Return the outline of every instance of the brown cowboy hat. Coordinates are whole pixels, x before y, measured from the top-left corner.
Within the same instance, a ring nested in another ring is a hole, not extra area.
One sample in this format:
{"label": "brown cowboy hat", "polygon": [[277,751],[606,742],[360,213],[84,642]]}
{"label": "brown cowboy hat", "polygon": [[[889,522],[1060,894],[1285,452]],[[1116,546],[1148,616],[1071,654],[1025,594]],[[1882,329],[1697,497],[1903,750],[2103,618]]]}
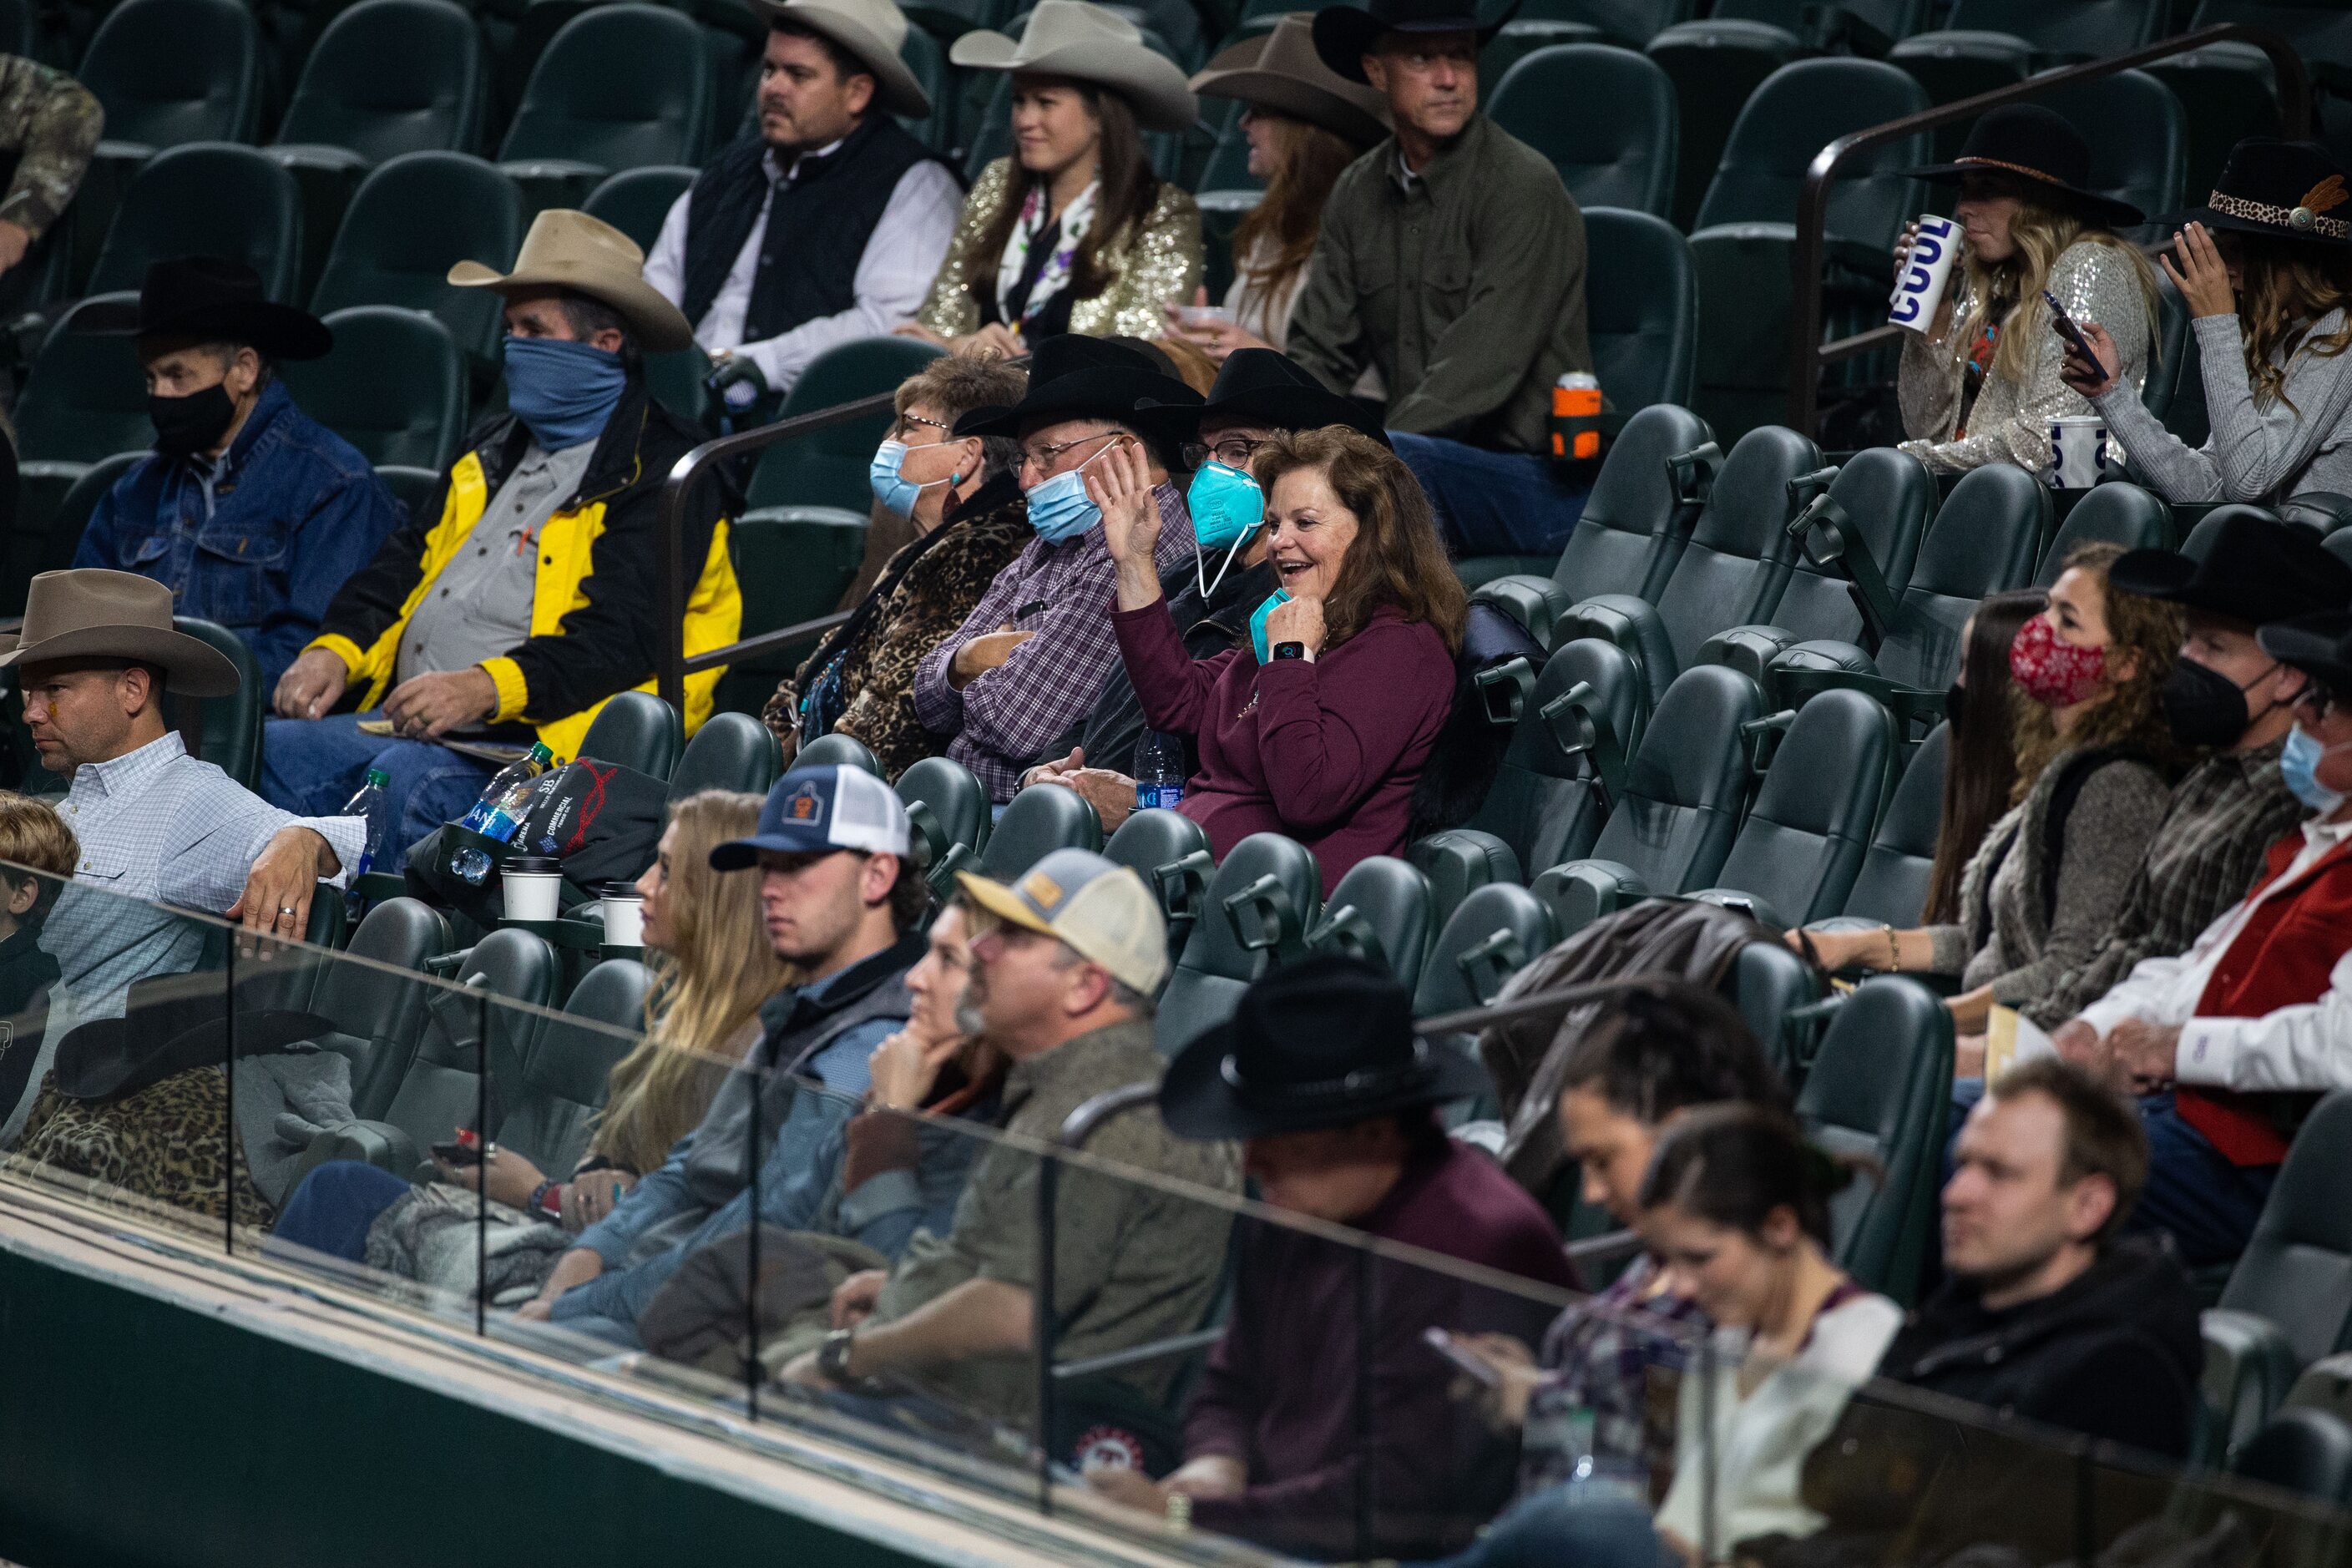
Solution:
{"label": "brown cowboy hat", "polygon": [[566,289],[589,296],[612,308],[627,321],[644,353],[664,353],[686,348],[692,341],[692,328],[677,309],[643,279],[644,252],[625,233],[581,211],[551,208],[539,214],[526,235],[512,269],[503,274],[476,260],[459,261],[449,269],[446,281],[457,287],[490,289],[504,295],[550,289]]}
{"label": "brown cowboy hat", "polygon": [[1386,95],[1343,78],[1323,63],[1315,47],[1311,16],[1301,12],[1284,16],[1269,34],[1240,41],[1219,52],[1189,84],[1198,96],[1242,100],[1244,104],[1288,116],[1328,130],[1366,149],[1390,134]]}
{"label": "brown cowboy hat", "polygon": [[20,632],[0,634],[0,668],[68,659],[119,659],[155,665],[163,670],[166,690],[201,698],[224,697],[236,692],[241,680],[232,661],[200,639],[173,629],[173,595],[166,585],[131,574],[95,568],[43,572],[31,580]]}

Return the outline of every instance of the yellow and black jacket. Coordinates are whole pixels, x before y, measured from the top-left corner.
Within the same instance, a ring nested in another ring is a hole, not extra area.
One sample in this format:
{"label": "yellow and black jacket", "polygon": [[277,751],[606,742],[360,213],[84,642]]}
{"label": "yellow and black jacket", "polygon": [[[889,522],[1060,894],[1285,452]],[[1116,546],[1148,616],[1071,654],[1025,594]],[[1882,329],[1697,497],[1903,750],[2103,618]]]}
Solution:
{"label": "yellow and black jacket", "polygon": [[[630,687],[650,691],[656,649],[671,630],[656,624],[660,495],[669,470],[704,435],[651,399],[634,374],[593,453],[578,492],[555,512],[541,533],[529,638],[484,666],[498,687],[493,726],[531,730],[559,758],[571,758],[604,700]],[[446,472],[437,491],[337,594],[310,647],[329,648],[344,661],[360,710],[375,708],[391,684],[399,646],[410,616],[464,544],[529,441],[528,431],[509,414],[481,426],[473,445]],[[740,636],[741,602],[728,548],[727,485],[715,478],[698,488],[698,511],[690,521],[682,554],[702,565],[689,595],[684,625],[688,656],[727,645]],[[689,734],[711,713],[719,669],[688,676],[685,723]]]}

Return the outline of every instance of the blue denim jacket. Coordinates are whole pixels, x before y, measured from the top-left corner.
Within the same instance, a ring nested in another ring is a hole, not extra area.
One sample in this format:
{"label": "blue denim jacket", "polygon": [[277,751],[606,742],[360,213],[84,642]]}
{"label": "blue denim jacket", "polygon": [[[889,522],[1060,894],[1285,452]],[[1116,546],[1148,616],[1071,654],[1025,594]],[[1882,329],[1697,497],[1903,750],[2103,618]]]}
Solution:
{"label": "blue denim jacket", "polygon": [[261,666],[265,699],[285,668],[313,637],[331,601],[347,579],[367,564],[398,521],[397,506],[360,452],[297,408],[282,383],[271,381],[216,469],[213,460],[152,455],[131,469],[96,505],[72,564],[134,572],[171,586],[178,614],[215,620],[243,637]]}

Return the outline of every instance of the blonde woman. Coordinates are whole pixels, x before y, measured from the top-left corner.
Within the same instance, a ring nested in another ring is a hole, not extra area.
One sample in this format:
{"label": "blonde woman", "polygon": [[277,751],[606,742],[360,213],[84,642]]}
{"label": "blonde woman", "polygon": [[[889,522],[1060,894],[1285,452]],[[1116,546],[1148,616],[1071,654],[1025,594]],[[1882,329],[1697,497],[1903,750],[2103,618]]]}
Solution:
{"label": "blonde woman", "polygon": [[[1928,333],[1904,332],[1898,391],[1907,439],[1901,447],[1937,472],[1958,472],[1993,463],[2011,463],[2040,474],[2051,467],[2050,426],[2055,417],[2090,414],[2089,403],[2062,380],[2065,349],[2042,295],[2049,291],[2078,324],[2099,323],[2120,350],[2119,375],[2137,394],[2152,357],[2157,305],[2155,274],[2137,250],[2111,231],[2144,220],[2137,207],[2087,192],[2089,149],[2074,128],[2048,109],[2020,103],[1989,112],[1975,124],[1958,159],[1912,173],[1960,185],[1953,215],[1965,235],[1961,267]],[[1898,272],[1908,258],[1912,232],[1895,247]]]}
{"label": "blonde woman", "polygon": [[1141,132],[1189,130],[1197,106],[1180,68],[1147,46],[1133,23],[1085,0],[1039,0],[1019,41],[984,28],[957,38],[950,57],[958,67],[1012,73],[1013,154],[989,163],[966,199],[945,259],[916,319],[896,330],[964,353],[992,352],[1014,358],[1053,335],[1156,337],[1163,330],[1163,306],[1191,299],[1204,271],[1201,220],[1192,197],[1152,174]]}
{"label": "blonde woman", "polygon": [[[760,1037],[759,1007],[791,978],[767,942],[758,900],[759,879],[718,874],[708,864],[711,847],[756,830],[761,795],[706,790],[676,804],[651,867],[637,882],[645,900],[643,936],[653,971],[645,1036],[609,1074],[606,1100],[583,1158],[564,1180],[549,1178],[525,1151],[500,1145],[487,1163],[488,1193],[495,1205],[488,1274],[493,1296],[537,1289],[574,1235],[593,1223],[699,1122],[721,1080]],[[289,1199],[275,1232],[276,1239],[426,1283],[470,1292],[477,1277],[473,1191],[485,1168],[437,1163],[441,1177],[423,1188],[362,1163],[335,1161],[314,1171]]]}
{"label": "blonde woman", "polygon": [[2202,449],[2186,447],[2142,405],[2105,333],[2085,326],[2097,365],[2072,353],[2066,371],[2069,387],[2090,397],[2138,472],[2170,500],[2273,503],[2304,492],[2342,490],[2352,482],[2352,200],[2345,171],[2315,144],[2252,138],[2236,146],[2205,206],[2186,214],[2164,264],[2184,298],[2199,345],[2211,436]]}

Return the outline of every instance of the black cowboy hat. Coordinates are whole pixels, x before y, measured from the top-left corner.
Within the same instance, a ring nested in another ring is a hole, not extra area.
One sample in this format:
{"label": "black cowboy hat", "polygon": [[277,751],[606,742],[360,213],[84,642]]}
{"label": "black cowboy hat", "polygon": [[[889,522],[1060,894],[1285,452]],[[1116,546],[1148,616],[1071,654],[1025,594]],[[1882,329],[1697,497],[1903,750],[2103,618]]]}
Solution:
{"label": "black cowboy hat", "polygon": [[2352,568],[2324,548],[2311,531],[2289,525],[2249,509],[2220,517],[2212,543],[2201,561],[2170,550],[2139,549],[2119,557],[2108,570],[2110,586],[2260,626],[2315,614],[2352,608]]}
{"label": "black cowboy hat", "polygon": [[2256,633],[2257,642],[2264,652],[2286,666],[2305,672],[2336,694],[2352,697],[2352,610],[2337,609],[2261,626]]}
{"label": "black cowboy hat", "polygon": [[2346,171],[2317,143],[2252,136],[2235,144],[2205,205],[2162,218],[2168,229],[2196,221],[2209,228],[2309,243],[2343,246],[2352,243],[2352,190],[2348,190]]}
{"label": "black cowboy hat", "polygon": [[1313,39],[1317,54],[1334,72],[1353,82],[1368,82],[1361,61],[1388,32],[1427,34],[1472,32],[1481,46],[1492,39],[1519,6],[1515,0],[1492,23],[1479,20],[1476,0],[1371,0],[1368,6],[1328,5],[1314,14]]}
{"label": "black cowboy hat", "polygon": [[1280,353],[1268,349],[1240,349],[1228,355],[1204,404],[1164,407],[1149,398],[1138,405],[1135,417],[1166,445],[1193,441],[1202,428],[1221,419],[1283,430],[1308,430],[1335,425],[1351,428],[1388,447],[1391,444],[1381,423],[1354,400],[1330,392],[1314,375]]}
{"label": "black cowboy hat", "polygon": [[952,435],[1017,437],[1024,425],[1088,416],[1129,423],[1140,403],[1199,408],[1201,395],[1133,350],[1107,341],[1066,333],[1046,339],[1033,352],[1026,394],[1019,404],[971,409],[957,420]]}
{"label": "black cowboy hat", "polygon": [[[123,1016],[80,1024],[59,1040],[54,1062],[55,1083],[60,1094],[77,1100],[117,1100],[192,1068],[226,1062],[231,1049],[229,993],[221,972],[158,975],[131,983]],[[239,1058],[278,1053],[295,1043],[334,1032],[338,1026],[319,1015],[257,1006],[251,983],[240,985],[234,1031],[234,1054]]]}
{"label": "black cowboy hat", "polygon": [[268,300],[258,274],[244,263],[218,258],[195,257],[156,261],[149,265],[137,302],[100,300],[85,306],[75,317],[73,331],[85,335],[182,338],[249,345],[267,359],[289,362],[320,359],[332,349],[333,334],[319,319],[300,310]]}
{"label": "black cowboy hat", "polygon": [[1164,1123],[1181,1138],[1220,1141],[1339,1126],[1389,1113],[1477,1095],[1491,1088],[1484,1068],[1457,1049],[1421,1038],[1413,1032],[1411,994],[1384,970],[1358,958],[1323,953],[1273,971],[1246,988],[1231,1017],[1197,1037],[1169,1064],[1158,1099]]}
{"label": "black cowboy hat", "polygon": [[1916,167],[1907,172],[1915,177],[1950,183],[1972,174],[2000,174],[2021,180],[2055,198],[2051,205],[2065,206],[2087,220],[2112,228],[2145,223],[2146,216],[2137,206],[2086,189],[2090,173],[2090,149],[2081,134],[2064,119],[2046,107],[2021,102],[1989,110],[1973,124],[1958,156],[1951,163]]}

